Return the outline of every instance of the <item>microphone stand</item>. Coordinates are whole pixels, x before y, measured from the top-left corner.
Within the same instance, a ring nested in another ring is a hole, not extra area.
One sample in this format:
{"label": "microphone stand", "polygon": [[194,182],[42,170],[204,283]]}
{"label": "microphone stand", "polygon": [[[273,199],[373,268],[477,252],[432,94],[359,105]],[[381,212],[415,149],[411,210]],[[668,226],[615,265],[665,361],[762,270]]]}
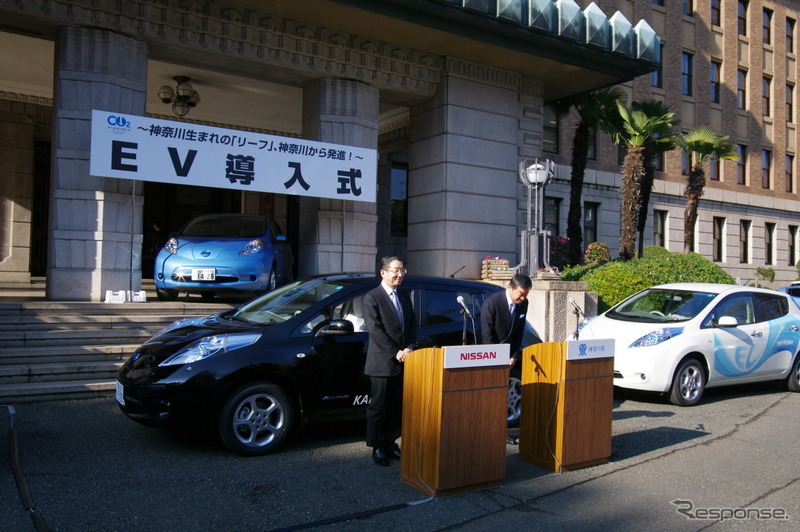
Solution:
{"label": "microphone stand", "polygon": [[579,340],[580,320],[582,316],[585,318],[585,316],[580,308],[575,301],[571,298],[569,298],[568,302],[573,305],[574,309],[573,309],[572,313],[576,315],[576,329],[574,335],[575,340]]}

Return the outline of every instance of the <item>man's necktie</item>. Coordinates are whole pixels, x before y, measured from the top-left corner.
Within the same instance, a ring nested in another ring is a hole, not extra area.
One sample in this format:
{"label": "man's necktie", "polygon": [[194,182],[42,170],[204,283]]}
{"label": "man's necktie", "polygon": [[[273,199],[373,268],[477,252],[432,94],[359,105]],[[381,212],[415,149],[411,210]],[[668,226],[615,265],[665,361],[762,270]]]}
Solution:
{"label": "man's necktie", "polygon": [[401,324],[403,323],[403,316],[398,293],[394,289],[391,294],[391,298],[395,308],[396,313]]}

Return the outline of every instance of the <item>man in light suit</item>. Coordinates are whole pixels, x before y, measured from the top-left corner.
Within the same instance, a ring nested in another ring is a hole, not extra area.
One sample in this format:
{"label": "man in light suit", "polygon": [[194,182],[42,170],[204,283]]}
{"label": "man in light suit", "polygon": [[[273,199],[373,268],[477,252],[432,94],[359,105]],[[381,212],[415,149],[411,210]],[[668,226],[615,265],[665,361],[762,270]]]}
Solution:
{"label": "man in light suit", "polygon": [[400,449],[396,442],[401,433],[403,381],[403,364],[407,355],[413,350],[416,339],[417,325],[413,307],[407,292],[397,290],[406,273],[403,261],[397,257],[384,257],[381,262],[380,276],[382,280],[379,286],[368,292],[363,299],[364,317],[369,337],[369,341],[365,365],[365,374],[370,377],[371,387],[370,402],[367,408],[367,429],[366,444],[373,448],[372,457],[375,463],[382,466],[388,466],[390,459],[400,459]]}
{"label": "man in light suit", "polygon": [[506,290],[494,293],[484,301],[481,312],[481,343],[490,344],[509,343],[511,356],[509,363],[512,367],[520,356],[528,305],[527,297],[532,285],[531,278],[522,274],[514,274]]}

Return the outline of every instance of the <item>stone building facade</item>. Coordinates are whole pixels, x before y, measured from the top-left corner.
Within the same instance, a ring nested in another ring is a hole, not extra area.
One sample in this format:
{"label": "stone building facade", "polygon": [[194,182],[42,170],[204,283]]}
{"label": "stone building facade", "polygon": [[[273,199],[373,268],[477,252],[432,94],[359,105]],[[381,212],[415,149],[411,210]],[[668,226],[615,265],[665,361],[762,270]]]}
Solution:
{"label": "stone building facade", "polygon": [[[481,258],[488,254],[517,258],[520,226],[524,220],[524,188],[518,184],[518,160],[542,155],[542,108],[547,100],[630,79],[653,70],[659,62],[658,36],[645,21],[630,22],[619,14],[609,17],[594,5],[583,9],[573,0],[478,0],[382,1],[280,0],[265,2],[246,0],[17,1],[0,0],[3,50],[0,83],[0,148],[3,154],[0,218],[0,270],[5,279],[23,282],[32,275],[46,275],[49,299],[98,300],[106,290],[140,288],[144,250],[143,235],[155,217],[173,230],[192,215],[213,210],[273,214],[294,243],[299,275],[337,271],[374,271],[377,259],[386,253],[402,253],[415,273],[447,275],[467,264],[461,276],[478,278]],[[180,120],[378,149],[378,201],[367,203],[171,186],[90,176],[89,129],[92,109]],[[175,76],[189,76],[202,101],[183,118],[173,117],[156,93]]]}
{"label": "stone building facade", "polygon": [[[606,12],[618,10],[630,19],[645,18],[662,39],[662,69],[621,85],[629,101],[652,99],[663,101],[679,121],[676,132],[685,132],[699,126],[708,126],[721,135],[726,135],[742,157],[741,161],[723,161],[705,168],[707,181],[695,230],[695,251],[714,261],[742,282],[758,282],[767,286],[782,286],[798,278],[800,211],[797,174],[797,140],[798,22],[800,7],[797,2],[782,0],[722,0],[664,1],[600,0],[596,3]],[[606,135],[597,134],[596,159],[589,161],[583,209],[586,220],[583,231],[608,244],[614,256],[619,247],[619,204],[618,191],[620,162],[618,151]],[[644,245],[659,244],[674,252],[684,251],[685,161],[679,149],[665,155],[650,202]],[[551,220],[558,220],[556,231],[565,235],[569,193],[569,162],[572,122],[568,117],[559,124],[559,150],[546,155],[560,164],[560,179],[548,188]],[[775,271],[775,281],[771,284],[757,273],[758,267]]]}

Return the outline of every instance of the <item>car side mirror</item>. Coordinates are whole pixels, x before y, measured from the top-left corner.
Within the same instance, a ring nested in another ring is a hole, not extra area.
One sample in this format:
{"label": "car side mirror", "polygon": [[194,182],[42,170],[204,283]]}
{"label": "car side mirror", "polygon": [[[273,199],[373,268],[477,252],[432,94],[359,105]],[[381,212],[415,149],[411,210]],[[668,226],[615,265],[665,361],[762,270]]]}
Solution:
{"label": "car side mirror", "polygon": [[717,326],[721,328],[734,328],[738,326],[738,322],[737,319],[731,316],[723,316],[718,319]]}
{"label": "car side mirror", "polygon": [[287,237],[285,235],[279,234],[280,235],[276,235],[276,241],[279,242],[285,242],[287,241]]}
{"label": "car side mirror", "polygon": [[315,336],[346,336],[354,334],[354,327],[352,322],[348,320],[341,319],[337,320],[332,320],[319,328],[315,334]]}

